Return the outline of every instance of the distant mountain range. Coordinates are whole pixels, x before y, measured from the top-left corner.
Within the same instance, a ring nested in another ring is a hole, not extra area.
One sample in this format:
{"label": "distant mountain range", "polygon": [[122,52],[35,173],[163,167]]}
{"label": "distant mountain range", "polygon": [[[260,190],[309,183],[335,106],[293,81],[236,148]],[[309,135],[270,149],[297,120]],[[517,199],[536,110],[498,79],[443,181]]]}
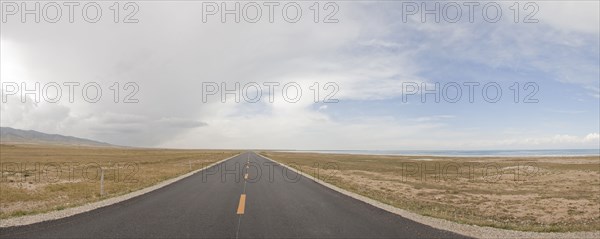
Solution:
{"label": "distant mountain range", "polygon": [[24,130],[16,129],[9,127],[0,127],[0,143],[11,143],[34,144],[44,144],[65,145],[88,146],[101,146],[105,147],[110,146],[115,146],[110,144],[102,142],[87,139],[61,135],[57,134],[48,134],[32,130]]}

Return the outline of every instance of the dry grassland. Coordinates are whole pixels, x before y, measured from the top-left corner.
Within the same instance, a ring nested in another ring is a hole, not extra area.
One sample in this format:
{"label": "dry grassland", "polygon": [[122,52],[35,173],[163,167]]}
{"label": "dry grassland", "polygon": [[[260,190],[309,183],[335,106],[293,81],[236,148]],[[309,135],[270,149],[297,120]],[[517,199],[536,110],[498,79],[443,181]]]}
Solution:
{"label": "dry grassland", "polygon": [[379,156],[305,153],[264,152],[262,154],[298,169],[313,176],[342,188],[394,206],[421,214],[467,224],[525,231],[552,232],[581,231],[600,231],[600,157],[488,157],[484,158],[468,157]]}
{"label": "dry grassland", "polygon": [[[88,147],[12,144],[0,144],[0,218],[5,218],[40,213],[77,206],[107,198],[129,193],[206,166],[210,164],[234,155],[240,152],[217,150],[178,150]],[[100,181],[102,168],[104,172],[104,195],[100,195]]]}

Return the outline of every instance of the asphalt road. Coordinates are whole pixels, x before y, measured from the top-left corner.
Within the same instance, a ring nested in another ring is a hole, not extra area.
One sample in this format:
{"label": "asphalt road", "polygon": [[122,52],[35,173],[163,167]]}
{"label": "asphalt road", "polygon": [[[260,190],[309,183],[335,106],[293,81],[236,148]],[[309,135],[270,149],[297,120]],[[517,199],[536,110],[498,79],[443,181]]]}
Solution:
{"label": "asphalt road", "polygon": [[116,204],[67,218],[24,226],[0,229],[0,238],[261,238],[267,237],[272,238],[459,238],[464,236],[433,228],[401,217],[336,192],[279,165],[252,152],[248,152],[170,185],[144,195]]}

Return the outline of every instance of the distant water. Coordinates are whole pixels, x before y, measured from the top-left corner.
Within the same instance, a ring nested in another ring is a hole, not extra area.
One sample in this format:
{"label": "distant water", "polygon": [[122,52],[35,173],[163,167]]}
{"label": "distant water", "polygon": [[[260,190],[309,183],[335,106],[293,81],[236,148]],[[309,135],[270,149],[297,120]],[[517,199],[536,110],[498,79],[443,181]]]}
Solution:
{"label": "distant water", "polygon": [[286,151],[284,152],[309,152],[320,153],[343,154],[379,155],[396,155],[419,156],[472,156],[470,157],[479,156],[502,156],[506,157],[511,156],[526,156],[530,157],[537,156],[600,156],[600,149],[551,149],[549,150],[308,150]]}

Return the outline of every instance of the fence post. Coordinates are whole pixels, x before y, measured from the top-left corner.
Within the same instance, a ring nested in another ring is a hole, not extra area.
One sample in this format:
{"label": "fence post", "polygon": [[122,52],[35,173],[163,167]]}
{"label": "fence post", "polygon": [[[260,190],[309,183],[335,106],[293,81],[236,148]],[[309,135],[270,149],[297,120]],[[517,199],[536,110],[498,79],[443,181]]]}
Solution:
{"label": "fence post", "polygon": [[101,167],[101,171],[100,186],[100,195],[101,197],[104,196],[104,168]]}

